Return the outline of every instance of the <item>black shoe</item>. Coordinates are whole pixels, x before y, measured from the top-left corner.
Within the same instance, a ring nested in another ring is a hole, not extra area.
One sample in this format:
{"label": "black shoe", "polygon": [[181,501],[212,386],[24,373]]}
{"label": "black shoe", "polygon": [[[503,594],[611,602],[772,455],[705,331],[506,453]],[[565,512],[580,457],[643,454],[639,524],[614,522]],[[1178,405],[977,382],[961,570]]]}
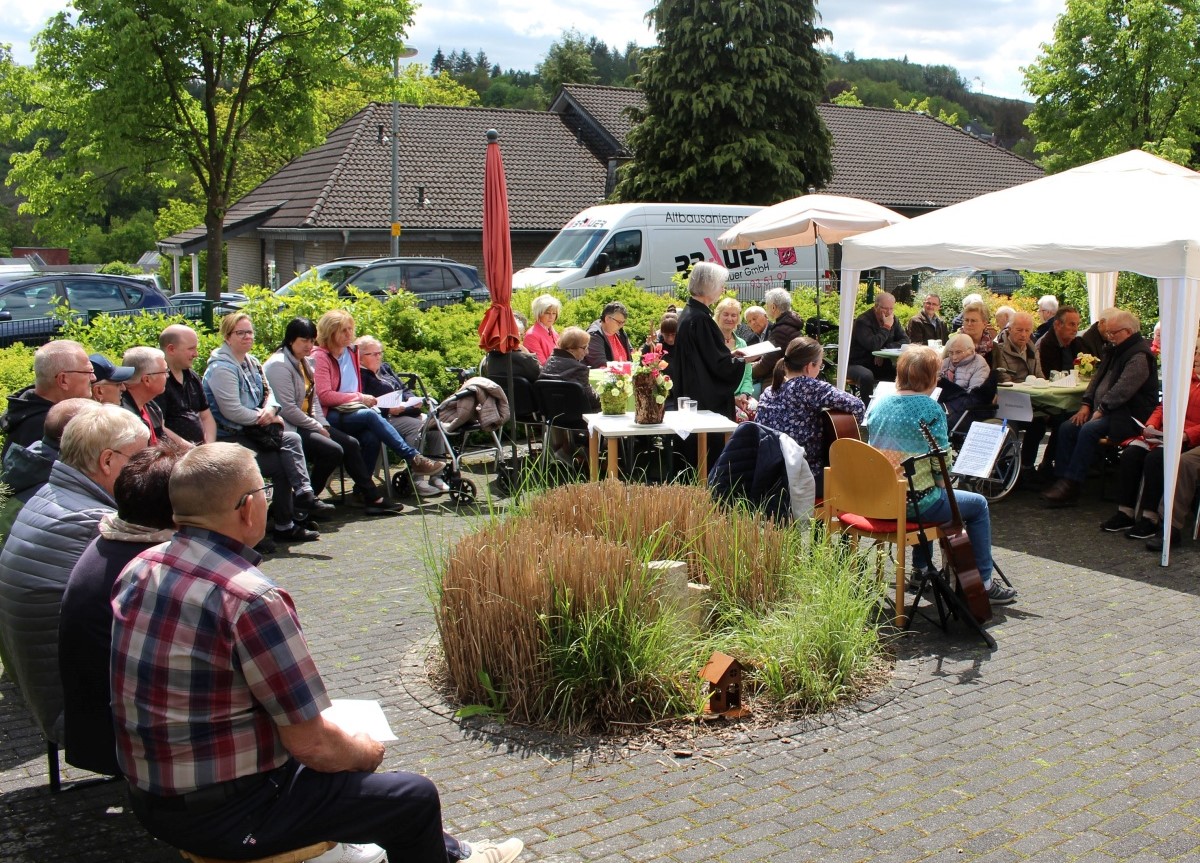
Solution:
{"label": "black shoe", "polygon": [[1127,537],[1132,540],[1147,540],[1161,535],[1161,529],[1159,524],[1143,517],[1128,531]]}
{"label": "black shoe", "polygon": [[262,540],[254,546],[254,550],[261,555],[267,555],[275,553],[277,549],[276,544],[271,538],[265,536]]}
{"label": "black shoe", "polygon": [[310,517],[321,517],[331,514],[336,510],[335,506],[327,502],[319,500],[311,491],[294,496],[294,510],[303,513]]}
{"label": "black shoe", "polygon": [[1136,526],[1133,517],[1119,511],[1101,524],[1100,529],[1106,532],[1115,533],[1126,531]]}
{"label": "black shoe", "polygon": [[399,503],[388,503],[385,499],[375,503],[366,503],[364,506],[364,514],[372,516],[383,516],[400,514],[404,509],[403,505]]}
{"label": "black shoe", "polygon": [[294,524],[291,528],[285,529],[274,528],[272,532],[273,537],[276,541],[285,542],[304,542],[315,541],[319,539],[320,535],[317,531],[307,529],[304,525],[298,524]]}
{"label": "black shoe", "polygon": [[[1163,534],[1160,532],[1145,543],[1146,550],[1161,553],[1163,549]],[[1171,549],[1178,548],[1182,541],[1182,536],[1180,531],[1175,528],[1171,528],[1170,537]]]}

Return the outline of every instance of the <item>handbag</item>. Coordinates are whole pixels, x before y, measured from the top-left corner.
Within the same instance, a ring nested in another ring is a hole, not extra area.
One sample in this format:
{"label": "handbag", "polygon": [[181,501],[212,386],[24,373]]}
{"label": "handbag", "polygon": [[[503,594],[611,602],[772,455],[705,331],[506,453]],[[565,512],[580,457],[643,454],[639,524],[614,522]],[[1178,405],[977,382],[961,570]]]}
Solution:
{"label": "handbag", "polygon": [[252,425],[242,427],[242,434],[251,448],[259,452],[276,451],[282,449],[284,429],[281,423],[272,422],[264,425]]}
{"label": "handbag", "polygon": [[346,403],[333,406],[334,410],[340,413],[353,413],[362,410],[369,410],[369,406],[360,401],[352,401]]}

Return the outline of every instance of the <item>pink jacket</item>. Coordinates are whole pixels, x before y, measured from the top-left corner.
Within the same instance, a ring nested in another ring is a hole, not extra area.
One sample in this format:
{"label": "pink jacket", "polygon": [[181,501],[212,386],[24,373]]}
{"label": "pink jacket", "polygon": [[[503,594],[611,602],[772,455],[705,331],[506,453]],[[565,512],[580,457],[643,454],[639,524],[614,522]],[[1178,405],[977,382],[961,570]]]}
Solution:
{"label": "pink jacket", "polygon": [[539,323],[534,323],[528,330],[523,341],[524,346],[531,352],[536,355],[540,364],[544,365],[557,345],[558,334],[552,329],[548,330]]}
{"label": "pink jacket", "polygon": [[332,356],[327,349],[319,346],[313,350],[314,367],[314,384],[317,397],[324,408],[331,409],[337,406],[359,400],[362,390],[361,372],[359,366],[356,346],[352,346],[346,349],[354,356],[355,382],[356,390],[352,393],[340,392],[341,370],[337,359]]}

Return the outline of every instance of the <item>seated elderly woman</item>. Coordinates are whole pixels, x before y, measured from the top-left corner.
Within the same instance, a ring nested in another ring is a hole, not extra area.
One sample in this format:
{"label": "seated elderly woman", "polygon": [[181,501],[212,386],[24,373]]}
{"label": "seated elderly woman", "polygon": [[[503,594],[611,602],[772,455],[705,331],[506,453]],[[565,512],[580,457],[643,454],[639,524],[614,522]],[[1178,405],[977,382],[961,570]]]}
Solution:
{"label": "seated elderly woman", "polygon": [[[445,455],[444,439],[438,434],[429,435],[422,442],[422,435],[432,424],[430,418],[422,412],[418,397],[404,383],[384,359],[383,347],[380,340],[366,334],[356,340],[363,391],[377,398],[397,391],[409,405],[377,409],[414,449],[423,450],[429,455],[438,459]],[[449,491],[449,485],[436,475],[415,480],[415,491],[422,496],[432,496]]]}
{"label": "seated elderly woman", "polygon": [[95,404],[79,411],[67,424],[63,432],[59,459],[54,463],[48,481],[19,512],[0,555],[0,657],[6,675],[15,682],[47,741],[62,742],[63,692],[58,662],[59,618],[62,599],[72,569],[97,533],[102,516],[114,511],[113,486],[127,462],[148,445],[149,431],[139,418],[118,406]]}
{"label": "seated elderly woman", "polygon": [[819,377],[823,365],[824,353],[822,346],[812,338],[800,336],[790,342],[784,356],[777,364],[777,381],[765,392],[759,404],[756,419],[758,423],[786,434],[804,449],[806,459],[814,475],[818,496],[823,492],[823,434],[821,418],[823,410],[832,409],[850,412],[859,421],[863,420],[864,404],[861,399],[840,390]]}
{"label": "seated elderly woman", "polygon": [[537,357],[539,363],[545,364],[557,345],[558,334],[553,327],[562,310],[561,302],[552,295],[544,294],[535,298],[531,305],[531,316],[533,321],[523,339],[523,344],[526,349]]}
{"label": "seated elderly woman", "polygon": [[264,537],[258,548],[261,554],[275,551],[275,541],[302,542],[319,540],[319,532],[308,527],[307,515],[327,512],[332,506],[316,498],[307,467],[300,438],[296,433],[284,429],[280,409],[258,359],[251,352],[255,334],[251,317],[242,313],[233,313],[222,318],[218,330],[225,342],[211,353],[202,381],[205,397],[216,424],[218,440],[236,443],[252,450],[263,474],[271,480],[274,491],[271,509],[274,526],[272,536]]}
{"label": "seated elderly woman", "polygon": [[367,515],[390,515],[403,509],[398,504],[392,505],[382,496],[364,460],[358,439],[340,429],[331,426],[315,393],[315,375],[311,355],[315,345],[316,327],[310,319],[299,317],[287,323],[281,347],[270,356],[264,365],[264,372],[278,403],[285,428],[299,435],[305,455],[311,461],[310,478],[315,489],[324,489],[335,470],[340,464],[355,483],[355,491],[363,503]]}
{"label": "seated elderly woman", "polygon": [[[541,371],[541,364],[537,356],[523,346],[507,353],[496,350],[489,351],[481,364],[481,374],[503,385],[509,379],[509,370],[511,367],[513,377],[525,379],[531,383],[539,378]],[[523,335],[525,330],[525,320],[518,314],[513,314],[519,334]]]}
{"label": "seated elderly woman", "polygon": [[[864,421],[871,445],[884,453],[896,467],[898,475],[904,476],[900,466],[908,458],[927,455],[929,449],[919,423],[925,422],[941,450],[949,450],[946,416],[943,410],[930,396],[937,383],[941,363],[936,351],[919,345],[903,352],[897,361],[896,394],[873,401]],[[950,520],[949,494],[953,494],[967,532],[984,588],[993,606],[1015,603],[1017,592],[993,577],[990,512],[986,498],[978,494],[944,487],[942,477],[935,474],[929,458],[915,461],[916,470],[913,482],[916,497],[908,504],[908,518],[930,524],[942,524]],[[930,550],[918,544],[914,549],[914,565],[922,570],[931,566]]]}
{"label": "seated elderly woman", "polygon": [[995,332],[989,325],[990,316],[987,306],[981,302],[974,302],[964,305],[962,312],[962,319],[960,331],[970,337],[975,347],[975,352],[987,358],[993,348]]}
{"label": "seated elderly woman", "polygon": [[590,342],[590,336],[580,327],[568,327],[562,333],[555,348],[543,368],[540,379],[545,380],[575,381],[583,387],[592,411],[598,411],[600,407],[599,397],[589,382],[589,366],[584,362]]}
{"label": "seated elderly woman", "polygon": [[939,400],[947,408],[949,428],[953,428],[965,411],[991,403],[994,396],[994,388],[989,386],[991,371],[985,358],[976,353],[974,344],[969,335],[960,332],[951,336],[945,348],[945,358],[942,363],[939,384],[942,390]]}
{"label": "seated elderly woman", "polygon": [[355,321],[348,311],[337,309],[324,313],[317,323],[317,347],[314,352],[315,391],[332,426],[360,439],[365,464],[374,465],[378,458],[380,442],[408,462],[414,478],[438,474],[445,468],[445,462],[428,458],[418,453],[376,409],[376,397],[364,390],[355,340]]}
{"label": "seated elderly woman", "polygon": [[117,512],[104,515],[99,522],[99,534],[88,546],[71,571],[62,601],[59,623],[59,662],[64,694],[64,746],[67,763],[101,774],[119,775],[110,699],[109,664],[113,615],[110,603],[113,585],[123,568],[141,552],[170,539],[174,532],[173,513],[169,495],[169,479],[174,465],[188,449],[168,438],[133,455],[122,468],[112,489]]}

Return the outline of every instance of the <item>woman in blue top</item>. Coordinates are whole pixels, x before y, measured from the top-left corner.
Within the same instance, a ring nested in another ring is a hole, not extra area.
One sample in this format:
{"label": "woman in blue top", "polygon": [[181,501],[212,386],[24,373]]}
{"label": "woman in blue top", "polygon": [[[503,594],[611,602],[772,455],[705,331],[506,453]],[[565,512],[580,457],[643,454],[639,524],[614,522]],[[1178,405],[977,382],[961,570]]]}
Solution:
{"label": "woman in blue top", "polygon": [[823,481],[822,446],[823,441],[821,415],[824,409],[835,409],[850,412],[861,423],[865,406],[859,398],[842,391],[818,377],[823,363],[823,348],[816,340],[801,335],[790,341],[784,355],[777,363],[775,374],[779,380],[763,393],[755,419],[758,423],[788,435],[805,450],[806,459],[816,480],[818,496],[822,494]]}
{"label": "woman in blue top", "polygon": [[[938,353],[924,346],[911,348],[902,354],[897,364],[897,389],[894,395],[873,401],[864,422],[868,430],[870,444],[885,454],[896,468],[898,475],[905,476],[900,464],[908,458],[925,454],[930,450],[920,427],[921,420],[926,423],[939,447],[948,453],[949,449],[945,412],[930,396],[937,382],[941,364]],[[970,541],[982,582],[992,604],[1005,605],[1014,603],[1018,592],[993,578],[990,514],[987,501],[982,495],[961,490],[952,490]],[[926,523],[943,524],[951,519],[947,491],[941,484],[941,477],[934,475],[931,459],[917,460],[913,483],[917,496],[917,503],[909,502],[908,518]],[[914,547],[914,566],[920,570],[932,566],[928,550],[919,545]]]}

